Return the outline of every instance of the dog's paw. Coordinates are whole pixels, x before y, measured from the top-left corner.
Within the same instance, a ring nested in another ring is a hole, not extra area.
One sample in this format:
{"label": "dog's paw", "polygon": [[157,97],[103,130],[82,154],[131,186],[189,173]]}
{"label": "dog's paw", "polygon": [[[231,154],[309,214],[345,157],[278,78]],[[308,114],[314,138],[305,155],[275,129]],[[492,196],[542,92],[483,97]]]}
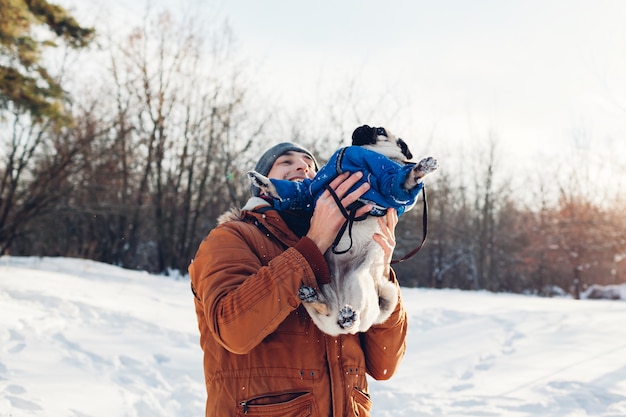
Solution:
{"label": "dog's paw", "polygon": [[310,303],[317,301],[318,301],[318,296],[317,292],[313,287],[305,286],[304,285],[299,288],[298,293],[298,297],[299,297],[301,301],[305,302]]}
{"label": "dog's paw", "polygon": [[315,288],[303,285],[299,288],[298,293],[299,298],[305,305],[310,314],[315,313],[319,315],[325,316],[329,316],[330,314],[329,306],[324,302],[323,297],[320,296]]}
{"label": "dog's paw", "polygon": [[339,312],[338,323],[339,327],[343,329],[347,329],[354,326],[358,318],[357,313],[350,305],[345,305]]}
{"label": "dog's paw", "polygon": [[419,162],[416,167],[417,169],[423,173],[423,175],[421,176],[428,174],[437,170],[439,166],[438,161],[436,158],[432,157],[426,157],[419,161]]}
{"label": "dog's paw", "polygon": [[248,171],[247,174],[250,179],[251,183],[255,186],[261,189],[262,193],[267,196],[276,199],[281,200],[276,188],[268,178],[255,171]]}
{"label": "dog's paw", "polygon": [[437,159],[433,157],[427,157],[419,161],[413,168],[409,174],[404,184],[404,188],[409,190],[415,188],[423,179],[426,175],[433,172],[438,169],[439,165]]}

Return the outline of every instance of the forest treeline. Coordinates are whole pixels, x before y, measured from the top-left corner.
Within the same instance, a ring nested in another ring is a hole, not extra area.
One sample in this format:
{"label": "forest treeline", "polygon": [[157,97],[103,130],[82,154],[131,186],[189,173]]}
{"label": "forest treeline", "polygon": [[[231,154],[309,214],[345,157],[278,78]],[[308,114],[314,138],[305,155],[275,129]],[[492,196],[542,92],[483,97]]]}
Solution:
{"label": "forest treeline", "polygon": [[[275,107],[258,98],[241,61],[233,52],[232,34],[227,26],[217,27],[211,38],[201,37],[189,22],[180,23],[166,12],[127,33],[122,41],[101,35],[98,46],[82,51],[83,58],[65,63],[57,81],[63,92],[44,99],[37,112],[3,91],[0,103],[0,251],[5,254],[29,256],[64,256],[85,258],[156,273],[185,272],[199,243],[216,223],[217,217],[231,207],[241,207],[249,195],[249,182],[244,175],[264,148],[280,140],[293,140],[309,147],[323,160],[338,146],[346,145],[351,131],[342,130],[348,120],[354,126],[374,122],[363,115],[375,113],[373,108],[359,113],[349,100],[328,109],[327,123],[314,129],[305,121],[309,115],[295,113],[290,120],[277,123]],[[576,296],[590,284],[616,284],[626,282],[626,222],[622,197],[616,192],[600,198],[578,186],[589,178],[577,178],[581,170],[572,165],[570,180],[557,183],[555,198],[544,198],[543,188],[556,178],[528,180],[523,193],[535,195],[531,204],[511,186],[497,153],[497,142],[491,141],[463,166],[453,168],[441,159],[441,170],[427,179],[428,211],[428,241],[416,257],[395,265],[401,285],[550,294],[560,288]],[[396,256],[405,254],[421,241],[422,212],[420,203],[402,217],[397,232]],[[1,53],[3,63],[14,62],[4,35]],[[45,103],[54,103],[54,112],[46,112]],[[24,74],[29,74],[29,65],[21,65]],[[78,32],[83,39],[92,31]]]}

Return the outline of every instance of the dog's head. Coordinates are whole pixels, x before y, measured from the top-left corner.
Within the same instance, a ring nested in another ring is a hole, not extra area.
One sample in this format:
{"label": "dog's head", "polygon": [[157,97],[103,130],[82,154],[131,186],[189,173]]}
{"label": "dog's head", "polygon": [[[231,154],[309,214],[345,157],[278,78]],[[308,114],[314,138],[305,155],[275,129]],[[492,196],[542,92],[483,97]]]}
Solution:
{"label": "dog's head", "polygon": [[377,152],[386,156],[391,159],[401,163],[408,162],[413,156],[410,151],[407,144],[400,138],[396,138],[393,134],[382,127],[371,127],[366,124],[355,129],[352,135],[352,145],[357,146],[361,146],[367,149]]}

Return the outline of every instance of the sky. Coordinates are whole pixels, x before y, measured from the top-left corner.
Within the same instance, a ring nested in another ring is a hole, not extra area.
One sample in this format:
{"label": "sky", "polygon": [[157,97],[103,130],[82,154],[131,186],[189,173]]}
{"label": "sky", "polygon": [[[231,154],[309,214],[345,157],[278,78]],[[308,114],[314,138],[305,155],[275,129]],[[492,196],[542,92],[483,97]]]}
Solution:
{"label": "sky", "polygon": [[[384,94],[389,94],[408,107],[399,121],[399,129],[427,134],[432,133],[442,141],[468,140],[472,137],[485,138],[491,130],[512,148],[544,149],[569,143],[575,133],[584,130],[598,142],[624,141],[626,134],[626,24],[626,3],[622,1],[522,0],[453,0],[433,1],[407,0],[384,2],[374,0],[320,1],[313,5],[300,2],[273,0],[268,1],[228,0],[222,7],[247,54],[256,55],[264,65],[261,76],[288,101],[318,97],[318,77],[327,80],[327,87],[334,88],[333,77],[341,83],[353,76],[360,80],[362,99],[374,102]],[[395,120],[388,120],[392,131]]]}
{"label": "sky", "polygon": [[[156,276],[81,259],[1,256],[0,267],[0,417],[196,417],[204,414],[205,391],[197,325],[188,278]],[[622,295],[622,301],[582,300],[447,290],[400,288],[408,315],[407,352],[397,373],[388,381],[370,381],[374,417],[626,417],[626,285],[614,289]]]}
{"label": "sky", "polygon": [[[626,24],[626,2],[619,0],[395,0],[384,2],[373,0],[322,0],[312,3],[283,0],[219,0],[204,2],[165,0],[61,0],[61,4],[75,8],[86,21],[101,24],[103,13],[115,17],[106,19],[108,26],[139,20],[148,3],[152,9],[190,10],[209,25],[226,20],[230,23],[241,53],[252,67],[258,90],[287,109],[325,105],[355,81],[354,101],[369,109],[375,109],[364,123],[382,125],[403,137],[417,156],[438,153],[445,159],[452,156],[461,157],[473,148],[484,148],[491,139],[496,139],[501,153],[507,161],[521,167],[520,163],[550,163],[578,151],[593,157],[590,165],[607,178],[626,177],[626,167],[619,157],[626,155]],[[327,122],[321,112],[321,125]]]}

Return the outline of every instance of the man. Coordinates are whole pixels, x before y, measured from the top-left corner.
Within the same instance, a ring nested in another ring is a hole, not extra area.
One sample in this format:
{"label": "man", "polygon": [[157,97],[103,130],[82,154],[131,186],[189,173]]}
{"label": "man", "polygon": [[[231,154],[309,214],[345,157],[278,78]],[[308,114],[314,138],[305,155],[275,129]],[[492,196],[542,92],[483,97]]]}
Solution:
{"label": "man", "polygon": [[[323,255],[332,243],[345,219],[328,191],[319,198],[312,215],[304,211],[277,211],[252,188],[252,197],[242,210],[221,216],[218,223],[201,244],[189,269],[200,333],[200,343],[204,352],[204,368],[207,391],[206,416],[262,415],[267,416],[369,416],[371,407],[365,373],[376,379],[389,379],[395,371],[405,351],[406,314],[400,299],[392,315],[385,323],[371,327],[367,333],[331,337],[318,330],[301,304],[297,291],[303,285],[318,288],[331,278]],[[298,181],[314,177],[318,165],[309,150],[285,141],[267,150],[258,161],[254,170],[270,178]],[[357,173],[339,175],[330,185],[346,207],[367,191],[369,185],[365,183],[352,192],[347,193],[363,174]],[[389,265],[395,244],[394,230],[398,217],[393,209],[380,220],[383,232],[372,237],[382,246]],[[387,267],[384,275],[397,285],[393,271]],[[366,204],[356,215],[367,213],[372,207]]]}

